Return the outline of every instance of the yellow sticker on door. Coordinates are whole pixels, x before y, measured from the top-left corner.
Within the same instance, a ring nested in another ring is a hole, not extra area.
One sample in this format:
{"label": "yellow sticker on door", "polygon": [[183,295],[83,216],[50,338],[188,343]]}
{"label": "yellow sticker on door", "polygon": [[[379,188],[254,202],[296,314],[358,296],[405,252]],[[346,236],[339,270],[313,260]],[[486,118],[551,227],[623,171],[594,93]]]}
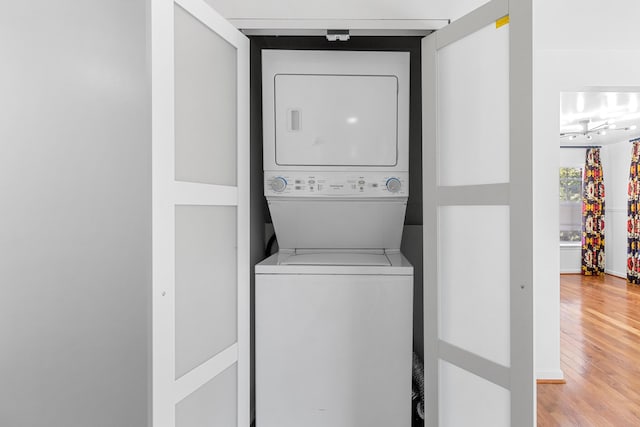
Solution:
{"label": "yellow sticker on door", "polygon": [[509,15],[507,15],[497,20],[496,21],[495,26],[496,24],[496,29],[497,29],[509,23]]}

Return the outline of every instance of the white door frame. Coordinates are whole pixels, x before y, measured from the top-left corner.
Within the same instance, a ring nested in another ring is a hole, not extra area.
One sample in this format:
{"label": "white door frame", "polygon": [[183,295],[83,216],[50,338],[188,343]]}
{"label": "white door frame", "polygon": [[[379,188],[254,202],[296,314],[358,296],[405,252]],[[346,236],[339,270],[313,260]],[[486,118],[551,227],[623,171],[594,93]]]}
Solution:
{"label": "white door frame", "polygon": [[[438,383],[438,360],[443,359],[511,391],[511,426],[535,425],[535,397],[533,331],[533,233],[532,147],[533,93],[532,87],[533,61],[532,34],[532,1],[493,0],[433,34],[423,39],[423,146],[424,286],[425,372],[425,397],[426,427],[437,426],[439,421]],[[506,16],[510,17],[509,44],[510,182],[506,183],[455,187],[438,187],[437,166],[438,153],[437,104],[437,51],[442,48]],[[508,205],[510,209],[510,317],[511,367],[505,367],[439,340],[438,265],[438,205]]]}
{"label": "white door frame", "polygon": [[[249,40],[202,0],[154,0],[150,5],[151,29],[152,125],[152,393],[152,426],[157,427],[175,427],[175,405],[233,364],[237,363],[237,411],[238,426],[248,427],[250,423],[249,403],[250,393],[250,334],[249,290],[250,276],[249,253]],[[237,163],[237,186],[213,185],[175,181],[174,117],[174,3],[186,10],[237,49]],[[183,376],[175,380],[175,209],[176,205],[200,205],[237,206],[237,271],[238,301],[237,342]]]}

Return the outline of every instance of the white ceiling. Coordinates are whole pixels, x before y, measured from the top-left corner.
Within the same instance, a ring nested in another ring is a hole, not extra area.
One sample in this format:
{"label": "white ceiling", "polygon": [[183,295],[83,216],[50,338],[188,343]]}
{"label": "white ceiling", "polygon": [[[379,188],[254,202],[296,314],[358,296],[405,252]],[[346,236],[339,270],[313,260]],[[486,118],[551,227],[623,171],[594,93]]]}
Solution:
{"label": "white ceiling", "polygon": [[[589,129],[604,123],[615,124],[618,130],[607,130],[605,135],[592,134],[593,139],[587,140],[582,134],[571,141],[568,137],[560,138],[560,144],[564,146],[569,145],[604,145],[616,143],[640,137],[640,92],[602,92],[589,91],[585,92],[562,92],[560,98],[560,132],[581,131],[582,126],[579,122],[583,120],[590,120]],[[621,130],[632,125],[636,125],[636,130]]]}

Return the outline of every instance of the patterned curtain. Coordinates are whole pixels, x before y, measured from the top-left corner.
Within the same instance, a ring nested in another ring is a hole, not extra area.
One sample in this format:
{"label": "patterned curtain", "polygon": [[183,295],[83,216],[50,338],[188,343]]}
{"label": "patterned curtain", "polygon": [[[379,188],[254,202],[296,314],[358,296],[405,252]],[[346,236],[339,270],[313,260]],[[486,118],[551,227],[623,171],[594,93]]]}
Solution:
{"label": "patterned curtain", "polygon": [[599,148],[591,148],[586,150],[586,158],[583,177],[582,232],[582,275],[604,275],[605,266],[604,218],[605,196],[602,168]]}
{"label": "patterned curtain", "polygon": [[627,238],[628,242],[627,247],[628,258],[627,263],[627,282],[634,284],[640,284],[640,215],[639,211],[640,207],[640,184],[639,180],[640,172],[640,166],[639,162],[640,152],[640,139],[632,140],[633,144],[629,177],[628,192],[628,207]]}

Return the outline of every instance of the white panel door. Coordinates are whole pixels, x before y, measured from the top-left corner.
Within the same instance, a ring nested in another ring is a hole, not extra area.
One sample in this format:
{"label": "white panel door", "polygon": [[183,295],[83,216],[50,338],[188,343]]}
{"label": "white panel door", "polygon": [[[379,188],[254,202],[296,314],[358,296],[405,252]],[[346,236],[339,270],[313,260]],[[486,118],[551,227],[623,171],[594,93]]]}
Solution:
{"label": "white panel door", "polygon": [[249,40],[201,0],[159,0],[151,2],[152,82],[153,257],[152,316],[152,414],[154,427],[249,426],[249,196]]}
{"label": "white panel door", "polygon": [[422,45],[423,77],[423,145],[425,277],[424,276],[426,426],[533,426],[535,422],[535,397],[533,364],[532,171],[532,56],[531,1],[493,0],[457,21],[425,38]]}

